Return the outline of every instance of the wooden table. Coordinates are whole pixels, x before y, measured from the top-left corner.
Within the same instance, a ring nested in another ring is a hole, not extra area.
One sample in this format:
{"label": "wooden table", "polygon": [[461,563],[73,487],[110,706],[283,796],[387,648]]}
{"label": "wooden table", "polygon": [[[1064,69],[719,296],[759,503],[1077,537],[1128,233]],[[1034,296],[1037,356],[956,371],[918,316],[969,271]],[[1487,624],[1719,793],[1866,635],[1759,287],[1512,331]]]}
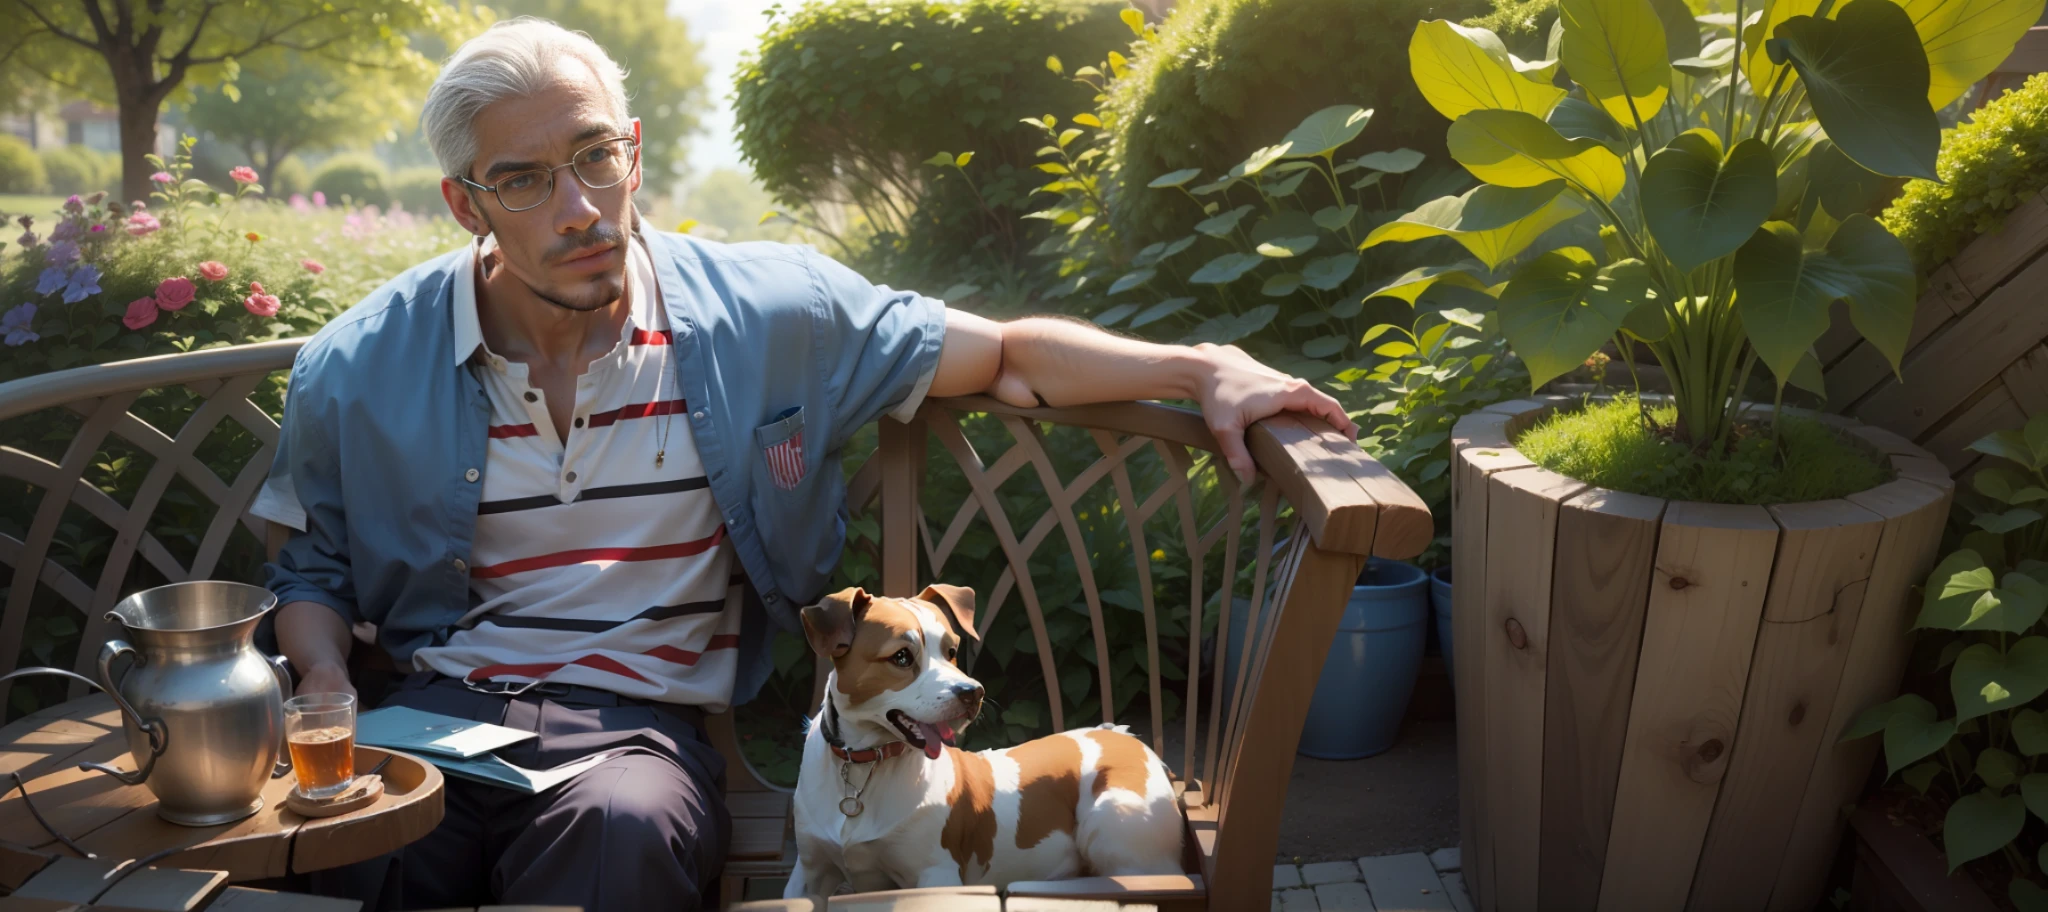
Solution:
{"label": "wooden table", "polygon": [[1150,904],[1078,899],[1000,896],[994,887],[939,887],[832,896],[825,904],[810,899],[757,901],[729,906],[727,912],[1156,912],[1157,907]]}
{"label": "wooden table", "polygon": [[443,816],[443,779],[439,770],[411,755],[358,746],[356,768],[366,771],[390,754],[391,762],[380,771],[387,792],[368,808],[331,818],[307,819],[284,808],[284,798],[295,783],[291,776],[271,780],[263,790],[264,809],[235,823],[201,829],[161,821],[155,812],[156,797],[144,786],[126,786],[108,775],[77,769],[81,762],[109,762],[132,768],[119,712],[105,695],[95,695],[36,712],[0,730],[0,786],[8,790],[0,800],[0,891],[13,891],[60,858],[81,860],[34,819],[9,773],[19,773],[35,806],[48,824],[103,861],[116,862],[144,857],[165,849],[185,848],[151,864],[160,868],[225,872],[225,881],[239,882],[331,868],[384,854],[426,835]]}

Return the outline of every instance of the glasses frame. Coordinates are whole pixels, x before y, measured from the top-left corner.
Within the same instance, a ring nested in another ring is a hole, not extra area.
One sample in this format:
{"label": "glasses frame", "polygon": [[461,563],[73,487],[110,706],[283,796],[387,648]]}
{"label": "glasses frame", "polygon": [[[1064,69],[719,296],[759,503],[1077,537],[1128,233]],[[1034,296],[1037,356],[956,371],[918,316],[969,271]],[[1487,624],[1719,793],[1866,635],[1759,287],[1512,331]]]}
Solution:
{"label": "glasses frame", "polygon": [[[457,180],[473,190],[491,193],[506,212],[522,212],[540,207],[550,200],[556,184],[556,172],[563,168],[570,168],[577,181],[590,190],[601,190],[615,187],[629,179],[637,170],[639,163],[639,141],[627,134],[593,142],[576,150],[572,155],[570,162],[542,169],[523,170],[501,177],[497,184],[485,185],[461,175],[454,176]],[[583,153],[600,146],[621,141],[628,142],[632,163],[618,180],[601,186],[590,183],[576,168],[576,161]],[[546,191],[540,200],[529,206],[514,208],[506,203],[498,188],[507,179],[537,171],[547,175]]]}

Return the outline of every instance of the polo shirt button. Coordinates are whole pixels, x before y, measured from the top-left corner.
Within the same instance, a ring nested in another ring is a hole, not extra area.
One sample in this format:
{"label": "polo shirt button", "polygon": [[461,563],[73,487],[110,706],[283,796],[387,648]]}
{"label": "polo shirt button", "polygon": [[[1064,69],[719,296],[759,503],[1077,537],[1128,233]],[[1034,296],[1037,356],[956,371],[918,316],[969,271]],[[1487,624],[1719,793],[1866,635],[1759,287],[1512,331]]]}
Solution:
{"label": "polo shirt button", "polygon": [[466,562],[459,558],[451,560],[451,565],[454,570],[459,573],[464,573],[468,570]]}
{"label": "polo shirt button", "polygon": [[576,428],[583,428],[585,424],[585,419],[581,417],[576,417],[573,422],[573,426]]}
{"label": "polo shirt button", "polygon": [[692,417],[696,420],[701,421],[705,419],[706,415],[705,411],[701,410],[698,410],[694,412]]}
{"label": "polo shirt button", "polygon": [[480,472],[475,468],[469,468],[464,474],[465,481],[475,483],[480,477]]}
{"label": "polo shirt button", "polygon": [[565,480],[570,483],[574,483],[577,479],[577,472],[571,471],[566,473]]}
{"label": "polo shirt button", "polygon": [[524,394],[524,400],[530,403],[537,402],[538,398],[537,393],[529,391]]}

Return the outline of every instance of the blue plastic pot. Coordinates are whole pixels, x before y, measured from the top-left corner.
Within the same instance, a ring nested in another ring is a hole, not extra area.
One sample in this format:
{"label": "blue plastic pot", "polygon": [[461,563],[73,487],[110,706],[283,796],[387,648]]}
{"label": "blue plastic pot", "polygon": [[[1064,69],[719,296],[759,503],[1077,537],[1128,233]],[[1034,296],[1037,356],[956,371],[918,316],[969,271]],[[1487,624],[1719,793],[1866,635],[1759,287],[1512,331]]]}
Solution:
{"label": "blue plastic pot", "polygon": [[1350,597],[1317,686],[1298,749],[1301,754],[1320,759],[1358,759],[1382,753],[1393,746],[1414,689],[1424,651],[1429,617],[1428,574],[1411,564],[1372,559]]}
{"label": "blue plastic pot", "polygon": [[1435,629],[1447,676],[1455,683],[1453,644],[1453,612],[1451,567],[1443,566],[1431,573],[1430,580],[1430,600],[1435,619]]}

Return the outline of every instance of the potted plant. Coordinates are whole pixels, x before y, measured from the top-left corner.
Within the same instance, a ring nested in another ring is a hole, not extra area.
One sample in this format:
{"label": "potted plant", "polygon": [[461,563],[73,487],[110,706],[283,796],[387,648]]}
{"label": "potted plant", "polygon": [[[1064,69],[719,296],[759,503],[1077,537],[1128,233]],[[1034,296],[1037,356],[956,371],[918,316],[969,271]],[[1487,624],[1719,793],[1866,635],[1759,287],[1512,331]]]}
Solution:
{"label": "potted plant", "polygon": [[[1951,486],[1943,469],[1907,442],[1874,429],[1802,419],[1742,400],[1750,376],[1819,388],[1814,348],[1839,301],[1856,331],[1896,367],[1910,330],[1917,283],[1908,252],[1873,218],[1840,205],[1844,188],[1892,177],[1933,177],[1940,132],[1933,112],[1991,70],[2039,15],[2039,1],[1735,0],[1698,19],[1676,0],[1560,0],[1548,60],[1519,60],[1492,33],[1441,21],[1420,23],[1410,44],[1411,69],[1426,100],[1450,120],[1448,150],[1483,186],[1428,203],[1371,231],[1361,246],[1448,236],[1508,278],[1484,283],[1499,300],[1492,317],[1539,387],[1614,340],[1630,372],[1639,348],[1657,361],[1670,396],[1576,406],[1568,400],[1528,400],[1464,418],[1454,435],[1454,538],[1462,828],[1468,881],[1482,906],[1566,908],[1811,908],[1841,829],[1837,810],[1862,784],[1853,754],[1831,749],[1866,696],[1895,686],[1903,660],[1905,595],[1932,563]],[[1584,214],[1600,223],[1599,244],[1531,251],[1548,228]],[[1522,435],[1558,412],[1533,442]]]}
{"label": "potted plant", "polygon": [[1911,692],[1863,711],[1842,737],[1874,751],[1881,742],[1888,780],[1904,787],[1903,816],[1937,825],[1948,873],[1969,864],[1977,881],[1993,884],[2024,912],[2048,908],[2048,877],[2043,874],[2040,830],[2025,832],[2029,814],[2048,821],[2048,772],[2034,772],[2048,745],[2048,640],[2042,618],[2048,610],[2048,520],[2041,511],[2048,502],[2048,414],[2032,419],[2025,428],[1998,432],[1971,446],[1999,463],[1979,470],[1973,478],[1970,530],[1928,575],[1915,629],[1946,632],[1935,664],[1946,671],[1946,693],[1935,692],[1935,701]]}

